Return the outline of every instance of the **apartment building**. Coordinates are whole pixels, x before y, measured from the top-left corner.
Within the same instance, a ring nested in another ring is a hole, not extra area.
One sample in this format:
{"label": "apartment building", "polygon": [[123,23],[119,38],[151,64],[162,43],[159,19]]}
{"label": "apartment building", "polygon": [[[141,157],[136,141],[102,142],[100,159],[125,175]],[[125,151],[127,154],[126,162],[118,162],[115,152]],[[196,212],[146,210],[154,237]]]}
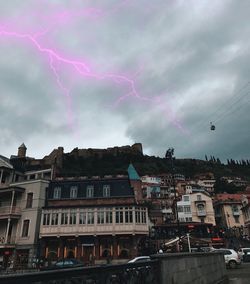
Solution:
{"label": "apartment building", "polygon": [[135,197],[141,196],[137,193],[138,187],[138,176],[130,167],[130,179],[127,177],[99,177],[55,180],[51,182],[47,192],[46,205],[42,211],[42,220],[40,228],[40,238],[41,252],[42,256],[51,261],[61,258],[72,257],[83,260],[87,264],[93,257],[98,264],[106,260],[107,256],[111,256],[116,263],[121,259],[127,259],[138,255],[138,244],[141,238],[148,235],[148,217],[147,208],[139,205]]}
{"label": "apartment building", "polygon": [[225,193],[221,194],[217,194],[214,198],[214,205],[216,221],[217,226],[222,228],[224,229],[235,228],[244,226],[244,221],[243,214],[241,209],[242,205],[242,194],[230,194]]}
{"label": "apartment building", "polygon": [[160,177],[152,176],[142,176],[141,179],[142,183],[142,187],[143,197],[148,199],[155,198],[159,198],[161,195],[161,179]]}
{"label": "apartment building", "polygon": [[243,237],[244,237],[249,240],[250,240],[250,194],[246,195],[242,195],[242,208],[241,208],[243,215],[244,222]]}
{"label": "apartment building", "polygon": [[182,222],[190,222],[203,223],[215,225],[215,217],[212,200],[208,193],[202,192],[191,192],[193,193],[183,195],[181,201],[177,202],[177,206],[179,221]]}
{"label": "apartment building", "polygon": [[15,159],[15,167],[7,157],[0,156],[0,265],[5,268],[14,264],[17,266],[27,267],[32,265],[32,260],[38,257],[38,239],[41,215],[41,209],[45,203],[45,194],[51,175],[51,169],[47,169],[36,171],[26,172],[23,170],[22,163],[26,153],[26,147],[23,143],[18,149],[18,154]]}

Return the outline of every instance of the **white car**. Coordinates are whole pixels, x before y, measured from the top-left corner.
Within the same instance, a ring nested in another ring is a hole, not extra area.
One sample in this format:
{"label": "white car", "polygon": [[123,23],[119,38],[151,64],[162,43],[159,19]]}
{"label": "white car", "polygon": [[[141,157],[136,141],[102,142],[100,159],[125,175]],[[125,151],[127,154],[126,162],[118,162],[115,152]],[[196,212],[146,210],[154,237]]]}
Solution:
{"label": "white car", "polygon": [[238,251],[238,253],[242,261],[250,261],[250,248],[240,248]]}
{"label": "white car", "polygon": [[221,249],[214,249],[212,252],[214,253],[219,252],[224,254],[224,257],[226,265],[230,268],[235,268],[239,265],[241,264],[241,259],[237,252],[235,250],[231,249],[223,248],[219,248]]}
{"label": "white car", "polygon": [[151,260],[149,256],[141,256],[137,257],[127,262],[130,263],[135,263],[149,261]]}

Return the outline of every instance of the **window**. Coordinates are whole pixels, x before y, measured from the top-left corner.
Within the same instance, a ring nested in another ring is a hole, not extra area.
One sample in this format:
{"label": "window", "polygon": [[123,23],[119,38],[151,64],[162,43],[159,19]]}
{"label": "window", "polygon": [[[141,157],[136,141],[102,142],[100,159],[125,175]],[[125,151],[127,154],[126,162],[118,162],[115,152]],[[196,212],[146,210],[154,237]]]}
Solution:
{"label": "window", "polygon": [[78,190],[77,186],[71,186],[70,189],[70,198],[72,198],[70,199],[77,198],[77,194]]}
{"label": "window", "polygon": [[23,223],[22,233],[22,237],[28,237],[29,230],[30,220],[24,220]]}
{"label": "window", "polygon": [[50,214],[49,213],[45,213],[43,216],[43,225],[50,225]]}
{"label": "window", "polygon": [[192,217],[186,217],[186,222],[192,222]]}
{"label": "window", "polygon": [[94,224],[94,214],[93,210],[89,210],[87,213],[87,224]]}
{"label": "window", "polygon": [[69,224],[72,225],[76,224],[76,211],[70,211],[69,218]]}
{"label": "window", "polygon": [[61,197],[61,187],[55,187],[54,190],[54,196],[53,194],[54,199],[60,199]]}
{"label": "window", "polygon": [[82,211],[80,211],[79,218],[79,224],[83,224],[81,225],[86,224],[86,219],[87,215],[86,212]]}
{"label": "window", "polygon": [[112,209],[106,209],[106,223],[108,224],[113,223],[112,216],[113,216],[112,211]]}
{"label": "window", "polygon": [[33,198],[33,193],[28,193],[27,195],[26,208],[32,208]]}
{"label": "window", "polygon": [[146,224],[146,210],[144,209],[142,209],[142,223]]}
{"label": "window", "polygon": [[123,207],[117,207],[116,210],[116,223],[123,223]]}
{"label": "window", "polygon": [[92,198],[94,195],[94,186],[92,185],[88,185],[86,191],[86,197],[88,198]]}
{"label": "window", "polygon": [[97,215],[97,223],[100,224],[104,224],[105,220],[104,213],[104,209],[102,208],[98,210]]}
{"label": "window", "polygon": [[133,223],[133,212],[131,207],[125,207],[125,223]]}
{"label": "window", "polygon": [[33,174],[29,176],[30,181],[31,180],[34,180],[35,178],[35,174]]}
{"label": "window", "polygon": [[136,208],[135,211],[135,222],[138,223],[146,223],[146,210],[142,208]]}
{"label": "window", "polygon": [[65,225],[68,224],[68,212],[62,212],[61,215],[61,225]]}
{"label": "window", "polygon": [[184,213],[191,213],[191,209],[190,206],[183,206],[184,208]]}
{"label": "window", "polygon": [[136,209],[135,212],[135,221],[136,223],[140,223],[141,221],[140,219],[141,215],[140,217],[140,213],[139,209]]}
{"label": "window", "polygon": [[198,211],[199,211],[203,212],[205,209],[205,208],[204,204],[198,204],[197,207]]}
{"label": "window", "polygon": [[103,188],[103,197],[109,197],[110,195],[110,185],[104,185]]}
{"label": "window", "polygon": [[239,211],[239,209],[237,205],[232,205],[232,212],[234,213],[238,213]]}
{"label": "window", "polygon": [[177,211],[179,212],[183,212],[183,206],[177,206]]}
{"label": "window", "polygon": [[201,195],[197,195],[197,201],[201,201],[202,200],[202,196]]}
{"label": "window", "polygon": [[188,195],[184,195],[183,197],[183,201],[189,201],[189,196]]}
{"label": "window", "polygon": [[58,213],[52,213],[51,224],[52,225],[58,225]]}

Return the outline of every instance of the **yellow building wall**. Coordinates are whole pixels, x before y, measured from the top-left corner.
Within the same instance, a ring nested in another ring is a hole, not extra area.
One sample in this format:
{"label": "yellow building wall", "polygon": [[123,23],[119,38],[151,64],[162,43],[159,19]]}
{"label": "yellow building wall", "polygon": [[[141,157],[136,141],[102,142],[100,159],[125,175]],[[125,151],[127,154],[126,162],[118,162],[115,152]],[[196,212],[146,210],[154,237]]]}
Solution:
{"label": "yellow building wall", "polygon": [[194,222],[201,222],[201,217],[197,215],[197,206],[196,208],[197,200],[197,196],[200,195],[202,196],[202,201],[200,202],[204,201],[205,206],[206,216],[204,216],[204,223],[207,223],[215,225],[215,217],[213,205],[211,197],[208,196],[202,193],[195,193],[191,194],[191,202],[192,220]]}
{"label": "yellow building wall", "polygon": [[236,219],[235,219],[233,214],[232,207],[230,204],[224,204],[222,208],[222,210],[224,221],[227,227],[230,228],[235,227],[239,227],[244,226],[244,220],[242,211],[240,209],[240,205],[237,205],[239,209],[239,222],[236,222]]}

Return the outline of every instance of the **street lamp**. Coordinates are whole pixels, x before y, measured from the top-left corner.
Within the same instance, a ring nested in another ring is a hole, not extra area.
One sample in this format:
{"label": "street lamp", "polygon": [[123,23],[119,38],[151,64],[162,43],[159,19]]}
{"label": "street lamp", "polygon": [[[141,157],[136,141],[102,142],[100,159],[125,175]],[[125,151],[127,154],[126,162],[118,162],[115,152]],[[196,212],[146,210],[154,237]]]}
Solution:
{"label": "street lamp", "polygon": [[173,184],[174,190],[174,200],[175,216],[177,224],[177,233],[179,238],[181,237],[180,232],[180,225],[178,215],[177,200],[177,196],[175,183],[174,172],[174,165],[173,161],[174,155],[174,148],[169,148],[166,152],[165,156],[166,160],[170,161],[172,177]]}

